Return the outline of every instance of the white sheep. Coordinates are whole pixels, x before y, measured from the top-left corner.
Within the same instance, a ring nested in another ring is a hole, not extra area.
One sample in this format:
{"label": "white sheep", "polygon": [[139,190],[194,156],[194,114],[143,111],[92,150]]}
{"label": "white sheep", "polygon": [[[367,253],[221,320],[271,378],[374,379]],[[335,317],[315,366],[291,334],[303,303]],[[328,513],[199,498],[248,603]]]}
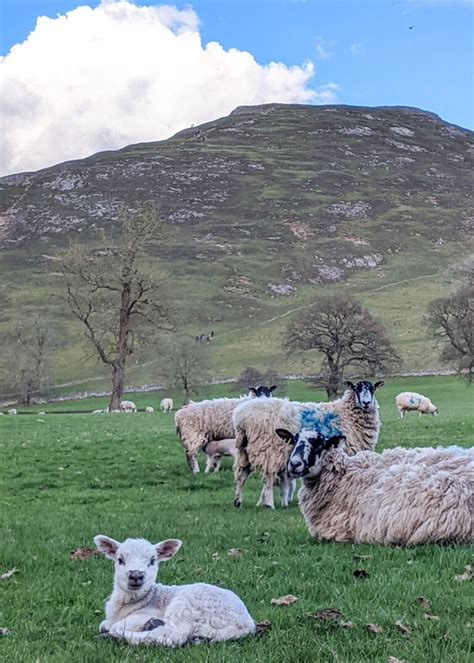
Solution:
{"label": "white sheep", "polygon": [[146,413],[153,413],[155,411],[153,407],[151,406],[147,406],[145,410]]}
{"label": "white sheep", "polygon": [[15,408],[10,408],[8,411],[8,415],[12,416],[16,416],[17,414],[17,409]]}
{"label": "white sheep", "polygon": [[39,416],[43,416],[47,414],[46,413],[45,411],[42,411],[38,413]]}
{"label": "white sheep", "polygon": [[170,412],[173,410],[174,404],[173,399],[169,398],[165,398],[161,400],[160,405],[160,409],[165,412]]}
{"label": "white sheep", "polygon": [[4,412],[0,412],[0,416],[4,416],[6,414]]}
{"label": "white sheep", "polygon": [[240,638],[255,632],[255,623],[240,598],[229,590],[203,583],[167,586],[155,582],[160,562],[171,559],[183,544],[180,540],[170,539],[154,545],[143,539],[128,539],[121,543],[102,534],[93,538],[97,548],[115,562],[114,588],[106,604],[105,613],[106,619],[100,624],[100,632],[135,645],[142,643],[176,647],[188,643],[215,642]]}
{"label": "white sheep", "polygon": [[315,430],[303,430],[295,435],[288,430],[278,429],[276,433],[293,447],[288,464],[289,475],[303,479],[299,494],[299,505],[311,535],[317,539],[326,540],[403,545],[411,545],[444,541],[468,542],[474,539],[474,449],[462,449],[458,447],[417,449],[396,448],[379,454],[367,450],[350,457],[339,444],[345,439],[339,432],[328,437]]}
{"label": "white sheep", "polygon": [[402,392],[396,396],[396,405],[401,418],[403,418],[405,411],[416,410],[419,412],[419,417],[422,414],[431,414],[435,417],[438,413],[438,409],[431,401],[428,397],[414,392]]}
{"label": "white sheep", "polygon": [[326,425],[332,419],[337,420],[339,428],[347,437],[346,449],[352,454],[365,449],[373,449],[377,441],[380,427],[380,421],[377,402],[374,396],[375,390],[383,385],[383,380],[374,384],[368,381],[360,381],[355,385],[349,381],[345,383],[349,387],[341,398],[335,401],[319,403],[311,402],[298,402],[277,398],[249,401],[240,405],[234,410],[233,421],[238,457],[234,466],[235,480],[234,506],[241,507],[243,489],[248,476],[254,471],[260,471],[265,482],[257,506],[274,508],[273,486],[277,477],[280,484],[281,507],[288,506],[295,488],[295,482],[288,479],[287,468],[289,447],[283,443],[275,433],[275,429],[279,427],[288,429],[295,433],[302,429],[319,425],[323,416]]}
{"label": "white sheep", "polygon": [[214,440],[233,438],[234,432],[232,417],[235,408],[239,405],[254,399],[259,400],[266,400],[272,396],[275,386],[269,388],[262,386],[249,388],[249,394],[238,398],[219,398],[186,405],[176,412],[175,419],[176,431],[184,449],[189,468],[195,474],[199,473],[199,465],[197,459],[197,454],[203,447],[205,443]]}
{"label": "white sheep", "polygon": [[92,410],[92,414],[100,414],[104,413],[104,410],[102,409],[97,409],[93,411]]}
{"label": "white sheep", "polygon": [[204,444],[202,450],[208,457],[206,464],[205,473],[209,473],[212,468],[215,472],[219,472],[221,461],[223,455],[231,456],[236,459],[237,455],[237,451],[234,438],[226,438],[228,439],[212,440]]}
{"label": "white sheep", "polygon": [[137,407],[135,403],[131,401],[127,400],[123,400],[120,404],[120,411],[123,412],[131,413],[133,412],[137,412]]}

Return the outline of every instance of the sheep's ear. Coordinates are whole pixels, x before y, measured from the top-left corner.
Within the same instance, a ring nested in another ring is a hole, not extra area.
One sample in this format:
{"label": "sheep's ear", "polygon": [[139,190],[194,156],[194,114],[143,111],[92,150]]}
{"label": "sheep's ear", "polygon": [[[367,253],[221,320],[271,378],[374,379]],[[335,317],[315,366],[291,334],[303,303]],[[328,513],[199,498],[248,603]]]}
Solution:
{"label": "sheep's ear", "polygon": [[350,381],[345,381],[344,384],[352,390],[355,390],[355,388],[354,384]]}
{"label": "sheep's ear", "polygon": [[182,541],[177,539],[170,539],[157,543],[155,546],[158,556],[158,561],[166,561],[172,558],[177,552],[182,545]]}
{"label": "sheep's ear", "polygon": [[105,535],[98,535],[94,537],[94,541],[97,549],[110,559],[115,559],[117,550],[121,543]]}
{"label": "sheep's ear", "polygon": [[379,388],[380,388],[385,384],[383,380],[379,381],[374,384],[374,391]]}
{"label": "sheep's ear", "polygon": [[279,428],[275,430],[275,432],[281,439],[290,444],[294,444],[295,442],[295,436],[289,431],[285,429]]}
{"label": "sheep's ear", "polygon": [[346,441],[346,436],[341,434],[338,434],[331,437],[325,442],[324,446],[326,449],[330,449],[331,447],[335,447],[342,443]]}
{"label": "sheep's ear", "polygon": [[274,385],[270,387],[269,390],[272,393],[277,387],[277,385]]}
{"label": "sheep's ear", "polygon": [[255,387],[250,387],[249,390],[249,395],[255,397],[256,397],[257,392]]}

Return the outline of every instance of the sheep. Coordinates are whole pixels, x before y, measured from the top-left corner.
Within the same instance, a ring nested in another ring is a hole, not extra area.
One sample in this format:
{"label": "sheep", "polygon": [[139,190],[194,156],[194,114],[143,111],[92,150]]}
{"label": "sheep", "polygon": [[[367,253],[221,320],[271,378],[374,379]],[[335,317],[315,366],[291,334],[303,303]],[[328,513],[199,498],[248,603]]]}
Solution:
{"label": "sheep", "polygon": [[115,562],[114,589],[106,603],[105,612],[106,619],[100,625],[100,633],[137,645],[141,643],[177,647],[188,643],[215,642],[240,638],[255,632],[255,623],[241,599],[230,590],[203,583],[167,586],[155,582],[159,564],[172,558],[183,544],[179,539],[168,539],[154,545],[144,539],[127,539],[122,543],[102,534],[93,538],[97,549]]}
{"label": "sheep", "polygon": [[155,411],[153,407],[151,406],[147,406],[145,410],[146,413],[153,413]]}
{"label": "sheep", "polygon": [[131,401],[127,400],[123,400],[120,404],[120,411],[123,412],[131,413],[133,412],[137,412],[137,407],[135,403]]}
{"label": "sheep", "polygon": [[431,401],[428,397],[414,392],[402,392],[396,396],[396,405],[401,418],[403,418],[405,411],[418,410],[420,416],[423,414],[431,414],[434,416],[438,415],[438,409]]}
{"label": "sheep", "polygon": [[355,386],[352,382],[346,381],[347,388],[341,399],[331,402],[319,403],[310,402],[304,403],[275,398],[268,400],[246,402],[237,407],[233,416],[233,425],[235,433],[238,458],[234,465],[235,485],[234,506],[241,507],[243,489],[248,476],[255,470],[259,470],[265,482],[257,505],[274,509],[273,487],[276,478],[280,478],[280,495],[282,507],[287,507],[295,487],[294,481],[288,479],[287,464],[289,449],[274,432],[276,427],[285,427],[296,433],[302,428],[307,428],[317,423],[323,413],[329,420],[337,418],[341,431],[346,434],[348,453],[353,454],[361,450],[374,448],[378,438],[380,423],[377,401],[374,396],[375,390],[383,386],[384,382],[380,381],[373,384],[368,381],[360,381]]}
{"label": "sheep", "polygon": [[43,416],[47,414],[46,413],[45,411],[42,411],[38,413],[39,416]]}
{"label": "sheep", "polygon": [[223,455],[229,455],[233,457],[235,462],[237,451],[234,438],[227,438],[229,439],[213,440],[205,443],[202,449],[208,457],[206,464],[205,473],[209,473],[212,468],[215,473],[219,471],[221,460]]}
{"label": "sheep", "polygon": [[97,409],[93,411],[92,410],[92,414],[100,414],[104,413],[104,410],[102,409]]}
{"label": "sheep", "polygon": [[474,449],[462,449],[458,447],[417,449],[396,448],[379,454],[365,450],[351,457],[339,445],[346,438],[335,430],[324,436],[320,431],[304,429],[295,435],[286,429],[277,429],[276,433],[293,447],[288,464],[289,475],[303,479],[299,494],[299,505],[311,536],[321,540],[348,541],[355,543],[372,543],[400,545],[413,545],[446,541],[467,542],[474,539]]}
{"label": "sheep", "polygon": [[8,415],[12,416],[16,416],[17,414],[17,409],[15,408],[10,408],[8,411]]}
{"label": "sheep", "polygon": [[199,465],[197,459],[197,455],[207,441],[234,438],[234,431],[232,421],[232,415],[235,408],[239,405],[252,399],[265,400],[271,397],[276,386],[269,387],[262,386],[249,388],[249,395],[233,398],[222,398],[211,400],[206,400],[185,406],[176,412],[175,419],[176,431],[184,449],[188,465],[193,474],[199,473]]}
{"label": "sheep", "polygon": [[161,400],[160,405],[160,409],[165,412],[170,412],[172,411],[174,406],[173,399],[169,398],[165,398]]}

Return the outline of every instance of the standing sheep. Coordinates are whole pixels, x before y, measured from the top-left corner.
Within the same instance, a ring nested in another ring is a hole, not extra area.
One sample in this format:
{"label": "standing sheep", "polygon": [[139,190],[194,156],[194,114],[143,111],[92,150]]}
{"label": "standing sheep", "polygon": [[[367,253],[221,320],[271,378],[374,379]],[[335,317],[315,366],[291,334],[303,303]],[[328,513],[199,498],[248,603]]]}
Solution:
{"label": "standing sheep", "polygon": [[106,602],[106,619],[101,623],[100,632],[135,645],[142,643],[176,647],[188,643],[215,642],[240,638],[255,632],[255,623],[241,599],[229,590],[203,583],[175,586],[162,585],[155,582],[159,563],[171,559],[183,544],[180,540],[172,539],[163,541],[154,545],[143,539],[128,539],[122,543],[103,535],[99,535],[94,538],[97,549],[115,562],[114,590]]}
{"label": "standing sheep", "polygon": [[418,410],[420,416],[423,414],[431,414],[435,417],[438,413],[438,408],[433,404],[429,398],[415,392],[402,392],[396,396],[396,405],[401,418],[403,418],[405,411]]}
{"label": "standing sheep", "polygon": [[147,406],[145,410],[146,413],[152,413],[154,412],[154,408],[151,406]]}
{"label": "standing sheep", "polygon": [[352,454],[365,449],[373,449],[377,441],[380,427],[380,421],[377,402],[374,395],[375,390],[383,386],[383,380],[374,384],[368,381],[360,381],[355,385],[349,381],[345,383],[348,388],[342,397],[336,401],[319,403],[309,402],[304,403],[275,398],[268,401],[252,401],[241,404],[234,412],[233,421],[238,457],[234,467],[235,473],[235,491],[234,506],[241,507],[243,489],[248,476],[254,471],[259,470],[263,476],[264,486],[257,505],[274,509],[273,487],[276,477],[280,479],[281,507],[288,506],[294,487],[294,481],[289,481],[287,471],[289,449],[274,432],[277,427],[287,428],[295,433],[302,429],[318,425],[324,415],[325,426],[335,419],[338,427],[347,437],[346,449]]}
{"label": "standing sheep", "polygon": [[136,413],[137,411],[137,407],[135,403],[131,401],[127,400],[123,400],[120,404],[120,411],[123,412],[131,413],[132,412]]}
{"label": "standing sheep", "polygon": [[458,447],[419,449],[396,448],[379,454],[369,451],[350,456],[339,445],[344,439],[340,432],[326,437],[316,430],[303,430],[295,435],[288,430],[278,429],[276,433],[293,447],[287,467],[291,476],[302,478],[302,487],[299,492],[299,505],[311,535],[317,539],[326,540],[403,545],[440,542],[468,542],[474,539],[474,450],[465,450]]}
{"label": "standing sheep", "polygon": [[10,408],[8,411],[8,415],[12,416],[16,416],[17,414],[17,412],[16,408]]}
{"label": "standing sheep", "polygon": [[222,398],[202,401],[191,405],[187,405],[177,411],[175,417],[176,431],[185,450],[186,458],[190,470],[195,474],[199,473],[199,465],[197,459],[197,455],[206,442],[213,440],[221,440],[235,437],[232,418],[235,408],[245,402],[255,400],[264,401],[272,397],[275,386],[269,388],[263,385],[258,387],[249,388],[249,395],[236,398]]}
{"label": "standing sheep", "polygon": [[161,400],[160,405],[160,409],[165,412],[170,412],[173,410],[174,404],[172,399],[170,398],[165,398]]}
{"label": "standing sheep", "polygon": [[233,456],[234,462],[237,456],[237,451],[234,438],[227,438],[229,439],[216,440],[212,440],[204,444],[202,450],[208,457],[206,464],[205,473],[209,473],[212,468],[215,473],[219,471],[221,460],[223,455]]}

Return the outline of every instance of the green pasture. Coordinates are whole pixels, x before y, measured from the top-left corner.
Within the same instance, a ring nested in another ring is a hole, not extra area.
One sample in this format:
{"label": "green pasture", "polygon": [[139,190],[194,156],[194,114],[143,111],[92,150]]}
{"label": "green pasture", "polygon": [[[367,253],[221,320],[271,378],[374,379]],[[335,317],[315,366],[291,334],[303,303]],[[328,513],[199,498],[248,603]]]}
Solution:
{"label": "green pasture", "polygon": [[[174,415],[162,413],[126,415],[53,414],[52,409],[94,409],[106,405],[106,398],[36,407],[48,414],[0,418],[0,574],[15,566],[17,573],[0,581],[0,626],[11,633],[0,638],[0,661],[7,663],[88,663],[168,661],[173,662],[292,662],[387,663],[389,655],[411,663],[463,663],[471,660],[474,619],[472,583],[455,579],[473,559],[473,547],[453,545],[404,548],[314,542],[308,534],[296,503],[286,510],[259,510],[255,505],[261,487],[257,476],[248,481],[241,510],[233,508],[233,480],[229,458],[219,474],[192,476],[185,465],[183,451],[174,434]],[[112,589],[113,564],[100,555],[73,562],[69,552],[80,546],[92,546],[92,536],[103,532],[117,539],[140,535],[155,541],[169,537],[181,538],[185,544],[173,560],[160,566],[159,578],[166,583],[211,582],[233,589],[245,602],[256,621],[269,620],[272,627],[261,635],[236,642],[188,647],[172,651],[153,648],[134,648],[95,637],[103,614],[103,601]],[[473,392],[461,381],[451,377],[390,379],[378,394],[383,422],[379,446],[473,445],[474,435]],[[406,389],[421,391],[431,397],[441,411],[438,417],[409,414],[400,421],[394,405],[395,394]],[[337,608],[352,628],[305,616],[321,608]],[[301,382],[288,382],[287,393],[291,398],[318,399],[323,395]],[[157,408],[162,394],[128,394],[141,409],[150,404]],[[290,606],[273,606],[270,599],[291,593],[299,599]],[[199,397],[230,394],[229,384],[204,391]],[[367,623],[380,625],[382,633],[368,632]],[[431,609],[420,607],[418,597],[430,599]],[[358,580],[352,572],[362,568],[369,576]],[[241,548],[241,556],[228,556],[230,548]],[[400,621],[408,630],[403,634],[395,624]],[[361,560],[352,555],[368,556]]]}

